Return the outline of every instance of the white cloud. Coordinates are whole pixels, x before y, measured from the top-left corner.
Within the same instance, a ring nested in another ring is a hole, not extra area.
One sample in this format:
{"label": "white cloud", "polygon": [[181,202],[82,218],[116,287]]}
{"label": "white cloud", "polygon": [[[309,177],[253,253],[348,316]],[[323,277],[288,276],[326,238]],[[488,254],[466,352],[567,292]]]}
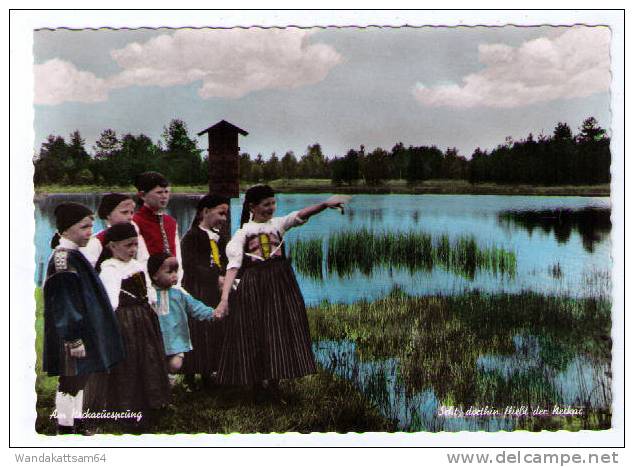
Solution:
{"label": "white cloud", "polygon": [[479,49],[479,60],[485,66],[482,70],[464,77],[461,84],[438,85],[429,87],[418,82],[412,93],[421,104],[431,107],[445,106],[462,108],[481,107],[512,108],[563,98],[586,97],[596,93],[608,91],[611,81],[609,48],[610,33],[608,28],[576,26],[566,30],[563,34],[553,38],[543,37],[526,42],[516,48],[503,44],[480,44]]}
{"label": "white cloud", "polygon": [[324,79],[330,70],[343,59],[332,47],[322,44],[307,44],[311,31],[296,29],[274,30],[253,29],[206,30],[179,30],[171,34],[161,35],[142,44],[132,43],[121,49],[112,51],[111,55],[123,71],[109,81],[112,87],[123,87],[133,85],[147,86],[152,85],[165,87],[202,81],[198,94],[203,98],[219,97],[238,98],[256,90],[293,88],[316,83]]}
{"label": "white cloud", "polygon": [[296,29],[271,30],[257,29],[212,29],[194,30],[188,29],[158,36],[143,43],[131,43],[122,48],[111,51],[111,56],[123,71],[105,79],[98,78],[92,73],[78,70],[71,63],[56,59],[35,66],[35,99],[38,104],[55,105],[66,101],[95,102],[106,100],[108,90],[133,86],[156,86],[165,87],[189,84],[200,81],[199,96],[205,99],[214,97],[239,98],[251,92],[266,89],[288,89],[321,82],[333,67],[342,61],[342,56],[332,47],[321,43],[307,44],[312,31]]}
{"label": "white cloud", "polygon": [[34,104],[49,105],[55,105],[65,102],[99,102],[107,99],[107,86],[105,81],[97,77],[92,73],[78,70],[72,63],[58,59],[53,59],[41,64],[34,65]]}

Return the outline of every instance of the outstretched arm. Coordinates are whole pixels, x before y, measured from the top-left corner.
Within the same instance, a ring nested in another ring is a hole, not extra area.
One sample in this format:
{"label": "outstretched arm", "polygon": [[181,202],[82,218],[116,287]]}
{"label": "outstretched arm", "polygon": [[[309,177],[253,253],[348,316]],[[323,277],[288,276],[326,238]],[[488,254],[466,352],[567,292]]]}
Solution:
{"label": "outstretched arm", "polygon": [[186,303],[186,310],[189,315],[193,318],[197,320],[210,320],[214,318],[214,308],[207,306],[202,302],[193,297],[187,293],[183,292],[182,294]]}
{"label": "outstretched arm", "polygon": [[338,208],[343,209],[344,204],[349,200],[349,197],[339,196],[341,195],[335,195],[330,198],[324,202],[307,207],[301,210],[298,214],[301,219],[306,220],[312,216],[319,213],[328,208]]}

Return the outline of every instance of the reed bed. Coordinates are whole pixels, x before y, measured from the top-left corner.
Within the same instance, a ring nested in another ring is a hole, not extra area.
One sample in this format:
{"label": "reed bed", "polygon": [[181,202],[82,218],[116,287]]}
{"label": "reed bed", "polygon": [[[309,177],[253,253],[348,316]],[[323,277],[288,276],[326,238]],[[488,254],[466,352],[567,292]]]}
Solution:
{"label": "reed bed", "polygon": [[[335,359],[325,358],[329,371],[355,379],[361,391],[388,416],[400,414],[399,424],[402,429],[415,431],[528,429],[535,431],[555,429],[609,429],[611,422],[611,338],[611,303],[606,297],[580,299],[563,296],[545,296],[533,293],[501,294],[469,293],[451,297],[438,296],[412,297],[396,290],[386,298],[372,302],[363,301],[352,304],[325,304],[308,309],[313,341],[329,342],[343,345],[345,350]],[[471,406],[504,408],[509,406],[553,409],[555,405],[569,405],[583,409],[583,416],[565,417],[473,418],[461,421],[436,417],[434,410],[441,405],[467,408]],[[434,404],[425,404],[420,402],[424,394],[433,394]],[[391,370],[386,368],[386,362],[396,362]],[[410,412],[401,409],[411,405]]]}
{"label": "reed bed", "polygon": [[463,236],[451,241],[447,235],[442,235],[435,238],[428,233],[415,231],[384,231],[376,232],[366,229],[359,230],[336,232],[326,238],[325,254],[321,239],[297,240],[291,246],[293,263],[302,274],[312,277],[323,278],[322,264],[324,253],[326,258],[325,265],[327,274],[348,277],[357,271],[369,277],[379,268],[405,269],[412,273],[420,271],[431,271],[437,266],[472,280],[479,271],[486,271],[496,275],[514,277],[516,270],[516,257],[514,252],[497,247],[480,247],[473,236]]}
{"label": "reed bed", "polygon": [[322,270],[323,257],[322,240],[317,238],[303,240],[299,240],[290,245],[289,254],[292,262],[297,268],[300,273],[304,276],[319,280],[323,280],[323,268]]}

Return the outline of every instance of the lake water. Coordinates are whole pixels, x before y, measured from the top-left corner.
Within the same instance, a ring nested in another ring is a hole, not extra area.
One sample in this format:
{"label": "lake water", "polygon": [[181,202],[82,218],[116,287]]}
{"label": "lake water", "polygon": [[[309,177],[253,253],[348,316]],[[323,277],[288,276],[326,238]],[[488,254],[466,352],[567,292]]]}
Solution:
{"label": "lake water", "polygon": [[[548,294],[564,293],[576,296],[593,296],[609,287],[611,265],[610,198],[473,195],[355,195],[343,216],[337,210],[328,210],[311,219],[307,224],[289,231],[285,240],[291,247],[295,241],[316,238],[327,239],[328,235],[344,230],[368,229],[372,231],[413,231],[429,233],[434,238],[446,234],[452,240],[464,236],[473,236],[480,248],[496,247],[515,253],[517,270],[513,276],[480,271],[472,278],[455,274],[442,268],[414,271],[386,267],[375,269],[370,276],[358,270],[346,277],[327,274],[325,267],[323,281],[296,273],[307,305],[315,305],[324,300],[349,303],[362,299],[376,299],[388,293],[396,286],[410,294],[457,294],[466,290],[499,291],[513,292],[527,290]],[[36,230],[36,283],[41,284],[43,268],[50,254],[49,242],[54,232],[53,208],[62,201],[78,201],[96,210],[100,197],[96,194],[55,194],[35,201]],[[191,223],[198,195],[173,195],[169,208],[170,214],[177,218],[182,236]],[[283,215],[328,198],[328,194],[279,194],[277,215]],[[241,211],[241,200],[233,199],[231,212],[233,231],[237,228]],[[95,232],[102,228],[101,222],[96,221]]]}
{"label": "lake water", "polygon": [[[325,253],[328,237],[338,232],[366,229],[372,232],[415,232],[428,234],[435,239],[445,234],[451,241],[472,235],[479,248],[499,248],[514,254],[516,263],[513,275],[478,270],[472,277],[458,274],[437,266],[427,270],[412,270],[382,265],[369,271],[355,271],[344,277],[328,272],[324,259],[322,279],[296,274],[307,305],[316,305],[323,301],[350,303],[383,297],[397,287],[410,295],[450,295],[472,290],[499,292],[532,291],[547,295],[565,294],[578,297],[609,296],[611,279],[610,198],[566,197],[436,195],[356,195],[343,215],[333,209],[323,212],[304,225],[289,231],[285,239],[291,249],[299,240],[320,239]],[[502,388],[509,380],[512,387],[522,387],[525,382],[553,394],[553,402],[609,411],[611,405],[609,356],[592,359],[583,343],[572,339],[565,351],[555,349],[554,354],[565,355],[565,364],[552,365],[552,345],[546,335],[536,334],[529,328],[516,333],[507,329],[508,350],[494,353],[478,347],[470,369],[476,384],[484,384],[492,378]],[[388,417],[397,420],[399,429],[414,431],[511,430],[518,428],[519,419],[512,417],[450,417],[437,415],[446,400],[441,401],[433,384],[424,390],[412,391],[404,384],[401,366],[413,363],[400,361],[396,351],[391,358],[362,358],[354,341],[315,340],[313,348],[317,361],[330,372],[351,381]],[[62,201],[77,201],[95,210],[101,196],[94,194],[49,195],[35,202],[36,283],[41,284],[43,269],[51,252],[49,243],[54,231],[53,209]],[[191,224],[198,195],[173,195],[168,211],[177,219],[181,236]],[[329,194],[279,194],[277,215],[283,215],[328,198]],[[238,228],[242,200],[232,200],[231,214],[233,231]],[[367,245],[359,244],[358,248],[368,255],[376,254]],[[553,339],[568,340],[565,333]],[[96,221],[95,232],[104,227]]]}

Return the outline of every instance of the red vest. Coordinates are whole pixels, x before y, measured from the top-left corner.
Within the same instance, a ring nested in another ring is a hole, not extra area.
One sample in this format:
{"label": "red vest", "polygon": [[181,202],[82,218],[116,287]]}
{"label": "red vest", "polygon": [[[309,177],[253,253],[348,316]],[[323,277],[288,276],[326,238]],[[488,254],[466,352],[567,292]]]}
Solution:
{"label": "red vest", "polygon": [[105,246],[105,235],[107,231],[107,228],[94,235],[96,236],[96,237],[100,242],[102,246]]}
{"label": "red vest", "polygon": [[[157,253],[164,252],[164,245],[159,222],[159,216],[144,204],[133,216],[133,220],[139,228],[140,233],[145,242],[150,255]],[[167,214],[162,214],[164,227],[166,233],[171,254],[176,256],[176,240],[177,224],[175,219]]]}

